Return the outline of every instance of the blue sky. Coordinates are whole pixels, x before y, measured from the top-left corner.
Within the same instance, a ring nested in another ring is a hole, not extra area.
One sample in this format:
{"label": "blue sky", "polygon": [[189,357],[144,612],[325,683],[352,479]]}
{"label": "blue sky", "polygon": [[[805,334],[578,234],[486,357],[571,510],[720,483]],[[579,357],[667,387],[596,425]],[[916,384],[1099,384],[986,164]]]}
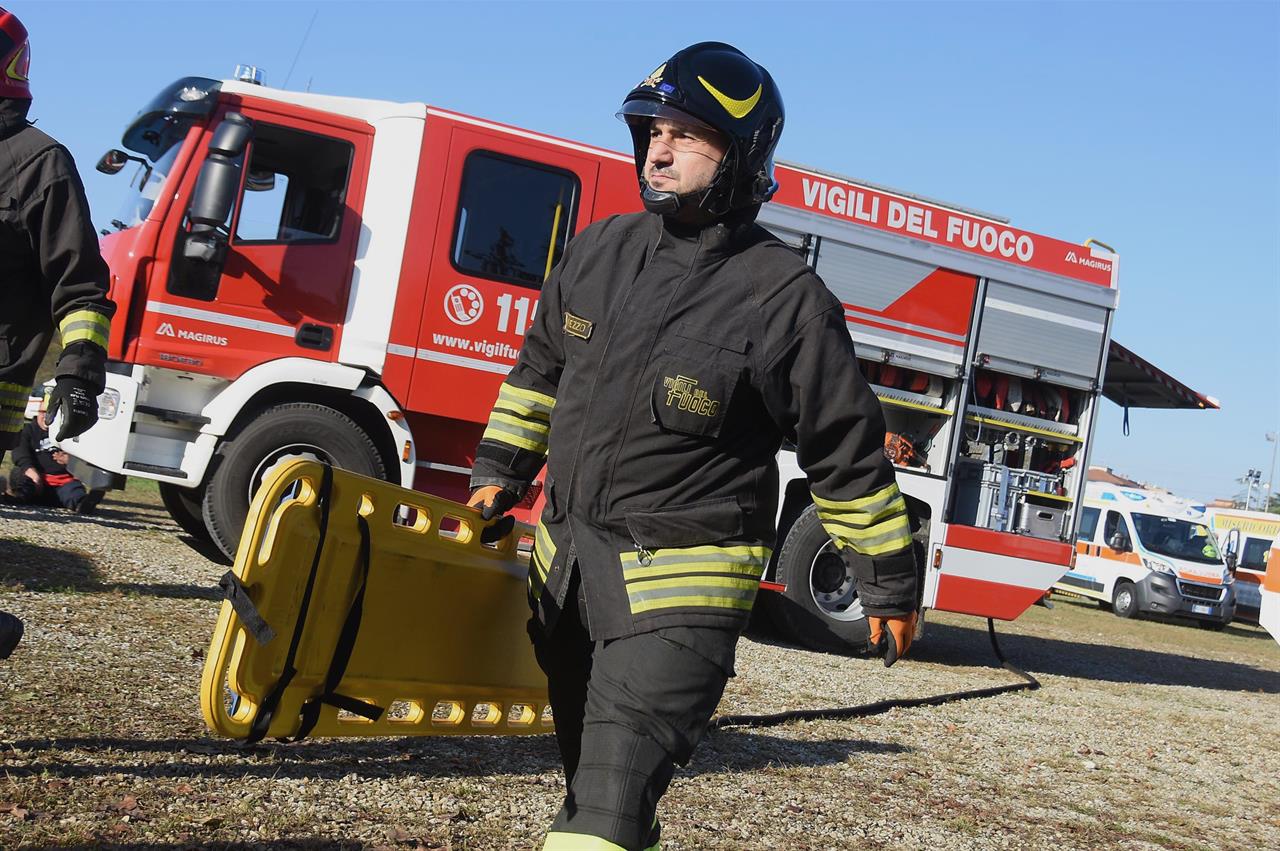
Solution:
{"label": "blue sky", "polygon": [[296,57],[288,87],[337,94],[430,103],[621,150],[630,143],[613,114],[625,91],[675,50],[698,40],[728,40],[771,69],[786,99],[788,122],[779,157],[1006,216],[1021,228],[1077,242],[1095,236],[1121,252],[1121,302],[1114,337],[1186,383],[1221,400],[1221,412],[1132,411],[1130,437],[1121,436],[1121,409],[1105,402],[1092,461],[1205,500],[1242,490],[1235,482],[1251,466],[1269,474],[1272,446],[1263,435],[1280,429],[1280,3],[906,3],[254,3],[4,2],[32,31],[34,117],[77,156],[97,222],[110,220],[123,193],[124,177],[108,178],[91,169],[140,106],[170,81],[184,75],[229,76],[236,62],[260,65],[269,85],[281,86]]}

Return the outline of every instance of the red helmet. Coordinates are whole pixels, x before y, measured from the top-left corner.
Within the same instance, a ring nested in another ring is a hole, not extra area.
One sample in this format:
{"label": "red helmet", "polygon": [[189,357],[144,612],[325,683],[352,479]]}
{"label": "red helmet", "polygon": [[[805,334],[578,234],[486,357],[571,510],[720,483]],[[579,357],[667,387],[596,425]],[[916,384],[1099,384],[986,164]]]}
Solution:
{"label": "red helmet", "polygon": [[31,94],[28,81],[30,50],[27,30],[18,18],[7,10],[0,8],[0,98],[10,98],[31,99]]}

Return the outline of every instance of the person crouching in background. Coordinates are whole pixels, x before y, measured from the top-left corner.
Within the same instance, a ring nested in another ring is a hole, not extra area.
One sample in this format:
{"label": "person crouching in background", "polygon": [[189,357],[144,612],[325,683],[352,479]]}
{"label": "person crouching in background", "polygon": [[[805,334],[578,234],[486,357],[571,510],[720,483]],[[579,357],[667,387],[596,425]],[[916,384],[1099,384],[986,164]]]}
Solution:
{"label": "person crouching in background", "polygon": [[17,444],[12,451],[13,465],[9,479],[10,501],[14,503],[66,508],[80,514],[93,513],[105,492],[98,490],[90,491],[67,470],[68,454],[55,445],[49,434],[45,400],[42,393],[33,393],[28,402],[26,414],[28,418],[19,435]]}

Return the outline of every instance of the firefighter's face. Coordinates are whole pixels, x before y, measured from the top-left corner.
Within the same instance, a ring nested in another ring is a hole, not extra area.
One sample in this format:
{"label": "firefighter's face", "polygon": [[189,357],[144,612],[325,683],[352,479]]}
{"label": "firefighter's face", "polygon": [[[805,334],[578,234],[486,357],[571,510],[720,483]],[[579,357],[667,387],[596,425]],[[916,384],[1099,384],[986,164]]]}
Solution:
{"label": "firefighter's face", "polygon": [[666,118],[656,118],[650,123],[649,144],[643,172],[646,181],[655,191],[676,193],[683,195],[699,191],[708,187],[727,151],[726,143],[721,134],[703,127]]}

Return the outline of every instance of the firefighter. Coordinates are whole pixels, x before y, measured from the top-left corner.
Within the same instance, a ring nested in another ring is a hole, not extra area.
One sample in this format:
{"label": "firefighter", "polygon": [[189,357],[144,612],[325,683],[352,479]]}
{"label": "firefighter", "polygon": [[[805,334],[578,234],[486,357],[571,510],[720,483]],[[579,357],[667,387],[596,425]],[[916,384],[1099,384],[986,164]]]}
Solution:
{"label": "firefighter", "polygon": [[[17,17],[0,7],[0,454],[13,446],[22,427],[28,392],[57,325],[64,346],[55,368],[55,385],[49,397],[49,421],[60,415],[57,441],[76,436],[91,427],[97,419],[97,396],[104,389],[106,348],[114,305],[108,298],[108,268],[101,257],[84,190],[70,153],[26,119],[32,103],[27,75],[31,58],[27,31]],[[9,655],[21,634],[21,622],[11,616],[0,618],[0,659]]]}
{"label": "firefighter", "polygon": [[[513,507],[546,461],[546,506],[537,529],[529,578],[530,634],[548,686],[567,783],[567,796],[545,840],[544,850],[656,848],[659,836],[656,807],[678,764],[688,762],[733,672],[735,650],[776,537],[777,453],[785,439],[794,443],[824,524],[854,570],[873,641],[890,665],[908,650],[916,620],[917,580],[906,507],[884,453],[885,426],[880,406],[858,371],[841,304],[802,260],[753,220],[775,191],[771,159],[783,126],[783,104],[769,72],[729,45],[707,41],[681,50],[634,87],[617,114],[630,128],[644,212],[601,220],[577,235],[542,288],[540,306],[517,363],[502,386],[474,460],[471,503],[490,521]],[[486,532],[510,528],[504,517]]]}

